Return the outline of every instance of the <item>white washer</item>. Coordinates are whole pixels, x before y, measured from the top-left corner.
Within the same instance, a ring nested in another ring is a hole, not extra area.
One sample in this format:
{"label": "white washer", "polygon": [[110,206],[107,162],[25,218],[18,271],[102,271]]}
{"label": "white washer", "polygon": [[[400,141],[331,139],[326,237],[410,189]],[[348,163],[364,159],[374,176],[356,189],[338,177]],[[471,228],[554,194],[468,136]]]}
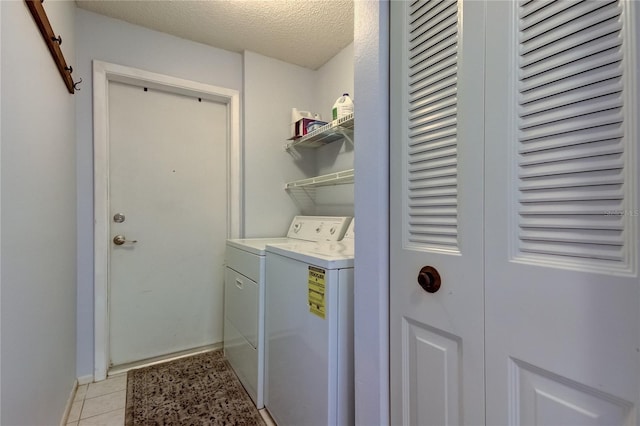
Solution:
{"label": "white washer", "polygon": [[247,391],[259,409],[264,407],[264,362],[265,250],[266,245],[302,241],[339,240],[343,236],[351,217],[296,216],[293,220],[285,238],[228,239],[226,245],[224,349],[225,355]]}
{"label": "white washer", "polygon": [[320,426],[355,425],[354,405],[353,310],[354,245],[353,240],[353,221],[342,242],[312,243],[301,242],[266,246],[267,293],[266,298],[266,385],[265,405],[278,426]]}

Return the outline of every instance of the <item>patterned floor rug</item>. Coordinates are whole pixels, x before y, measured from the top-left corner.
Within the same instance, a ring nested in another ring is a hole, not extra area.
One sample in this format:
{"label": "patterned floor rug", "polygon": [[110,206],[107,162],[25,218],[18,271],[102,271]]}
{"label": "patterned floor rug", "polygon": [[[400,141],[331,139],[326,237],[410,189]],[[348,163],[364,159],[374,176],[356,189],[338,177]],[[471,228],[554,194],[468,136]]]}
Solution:
{"label": "patterned floor rug", "polygon": [[127,377],[127,388],[125,426],[170,425],[213,425],[217,426],[244,425],[266,425],[255,406],[235,375],[220,349],[210,352],[129,371]]}

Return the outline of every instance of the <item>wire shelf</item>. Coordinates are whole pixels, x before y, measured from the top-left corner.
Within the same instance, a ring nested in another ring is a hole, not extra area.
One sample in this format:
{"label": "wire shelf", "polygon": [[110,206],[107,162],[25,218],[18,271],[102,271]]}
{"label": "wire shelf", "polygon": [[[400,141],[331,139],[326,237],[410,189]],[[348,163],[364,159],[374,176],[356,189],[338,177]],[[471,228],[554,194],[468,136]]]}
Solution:
{"label": "wire shelf", "polygon": [[305,179],[303,179],[291,182],[285,184],[285,189],[288,190],[296,188],[314,188],[324,186],[347,184],[354,182],[354,168],[342,171],[328,174]]}
{"label": "wire shelf", "polygon": [[289,150],[296,147],[302,147],[315,148],[346,137],[346,132],[352,132],[354,128],[354,114],[352,113],[331,122],[311,132],[304,136],[290,142],[285,145],[285,150]]}

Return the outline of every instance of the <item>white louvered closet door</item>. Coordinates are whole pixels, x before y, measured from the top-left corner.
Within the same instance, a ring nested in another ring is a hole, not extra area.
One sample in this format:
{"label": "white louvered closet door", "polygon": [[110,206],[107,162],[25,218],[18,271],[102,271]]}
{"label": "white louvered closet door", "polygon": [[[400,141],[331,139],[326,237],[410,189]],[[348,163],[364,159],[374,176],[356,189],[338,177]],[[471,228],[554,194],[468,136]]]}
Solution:
{"label": "white louvered closet door", "polygon": [[637,102],[638,76],[636,63],[638,52],[635,2],[598,0],[578,1],[487,2],[486,117],[485,243],[486,381],[487,424],[534,425],[636,425],[640,380],[640,299],[638,275],[638,165]]}
{"label": "white louvered closet door", "polygon": [[[463,2],[433,0],[391,2],[391,111],[391,188],[391,353],[391,424],[396,425],[439,425],[482,424],[484,420],[483,275],[483,72],[484,5],[476,1]],[[443,283],[436,293],[428,293],[419,286],[417,279],[422,266],[431,266],[439,272]]]}
{"label": "white louvered closet door", "polygon": [[[391,423],[413,425],[636,425],[640,420],[640,282],[638,276],[638,88],[640,4],[628,0],[451,2],[421,0],[413,2],[391,2],[391,77]],[[442,287],[435,293],[424,292],[415,282],[421,266],[434,266],[442,277]]]}

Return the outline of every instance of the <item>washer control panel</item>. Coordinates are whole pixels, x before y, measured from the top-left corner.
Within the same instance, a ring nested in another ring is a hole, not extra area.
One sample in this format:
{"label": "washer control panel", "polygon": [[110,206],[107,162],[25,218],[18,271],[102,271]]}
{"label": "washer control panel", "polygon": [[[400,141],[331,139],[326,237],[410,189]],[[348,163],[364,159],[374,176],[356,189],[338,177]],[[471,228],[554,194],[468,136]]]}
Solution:
{"label": "washer control panel", "polygon": [[348,217],[318,216],[295,216],[287,233],[287,237],[295,239],[310,241],[337,241],[341,240],[352,218]]}

